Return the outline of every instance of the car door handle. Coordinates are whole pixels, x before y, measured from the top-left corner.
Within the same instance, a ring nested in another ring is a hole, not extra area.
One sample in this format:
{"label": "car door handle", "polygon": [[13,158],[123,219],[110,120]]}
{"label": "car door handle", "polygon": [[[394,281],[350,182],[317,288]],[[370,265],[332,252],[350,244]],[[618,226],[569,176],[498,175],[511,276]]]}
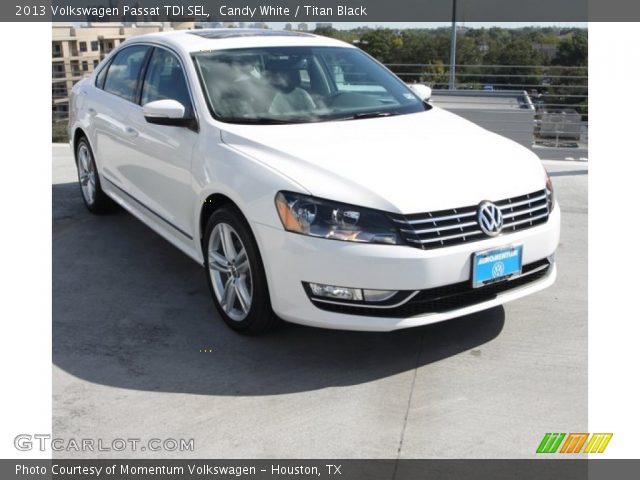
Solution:
{"label": "car door handle", "polygon": [[93,108],[89,108],[88,111],[89,115],[93,117],[97,115],[97,111]]}
{"label": "car door handle", "polygon": [[126,127],[125,130],[125,134],[130,137],[134,138],[138,136],[138,131],[131,127]]}

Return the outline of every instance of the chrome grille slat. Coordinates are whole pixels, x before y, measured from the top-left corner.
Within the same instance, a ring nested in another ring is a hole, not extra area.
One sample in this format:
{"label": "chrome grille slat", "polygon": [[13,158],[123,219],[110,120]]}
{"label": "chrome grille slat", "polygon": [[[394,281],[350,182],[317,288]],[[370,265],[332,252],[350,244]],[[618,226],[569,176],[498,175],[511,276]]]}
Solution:
{"label": "chrome grille slat", "polygon": [[[460,214],[456,214],[440,217],[430,217],[422,219],[417,220],[395,219],[397,218],[392,219],[396,222],[406,224],[414,225],[416,224],[432,222],[432,223],[445,221],[449,220],[456,219],[463,217],[473,216],[477,215],[475,211],[471,212],[467,212]],[[463,210],[462,208],[458,210]]]}
{"label": "chrome grille slat", "polygon": [[[474,241],[479,241],[488,237],[479,227],[477,218],[478,210],[478,205],[445,210],[407,215],[390,215],[391,219],[397,224],[401,234],[407,244],[423,249],[439,248]],[[542,224],[547,220],[549,213],[547,201],[548,197],[546,190],[540,190],[524,195],[500,200],[493,202],[502,212],[504,223],[501,235],[508,234]]]}
{"label": "chrome grille slat", "polygon": [[535,207],[526,210],[503,213],[503,217],[505,220],[511,218],[527,214],[543,209],[547,210],[547,207],[546,202],[545,204]]}
{"label": "chrome grille slat", "polygon": [[417,239],[407,238],[407,241],[414,243],[418,243],[425,244],[434,242],[439,241],[443,241],[460,238],[475,235],[482,234],[482,231],[476,230],[477,231],[466,232],[462,234],[455,235],[443,237],[438,237],[430,239],[420,240]]}
{"label": "chrome grille slat", "polygon": [[535,203],[544,200],[546,201],[547,197],[546,194],[543,194],[538,197],[512,203],[503,204],[504,201],[500,202],[495,202],[501,209],[518,207],[524,205],[530,205],[531,203]]}
{"label": "chrome grille slat", "polygon": [[421,234],[430,233],[449,230],[464,228],[470,226],[478,225],[476,220],[472,222],[468,222],[463,224],[455,224],[441,227],[437,227],[421,230],[413,230],[401,229],[401,231],[407,233],[411,233],[421,235]]}
{"label": "chrome grille slat", "polygon": [[507,223],[504,224],[503,229],[509,228],[527,223],[531,223],[532,222],[540,219],[545,218],[549,215],[545,211],[545,214],[540,215],[513,222],[507,224]]}

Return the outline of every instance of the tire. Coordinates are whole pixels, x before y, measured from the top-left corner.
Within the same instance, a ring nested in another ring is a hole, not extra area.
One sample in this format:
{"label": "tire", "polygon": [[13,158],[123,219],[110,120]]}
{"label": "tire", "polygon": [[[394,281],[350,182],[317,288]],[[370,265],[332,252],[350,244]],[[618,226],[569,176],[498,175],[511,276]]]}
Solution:
{"label": "tire", "polygon": [[248,224],[238,209],[227,205],[215,211],[208,220],[203,240],[203,248],[207,281],[216,308],[227,325],[234,330],[243,334],[254,335],[265,333],[274,329],[280,321],[272,311],[266,277],[257,244]]}
{"label": "tire", "polygon": [[83,136],[79,140],[76,147],[75,156],[78,176],[78,180],[83,200],[88,210],[95,214],[101,214],[113,212],[117,209],[117,204],[105,194],[101,187],[101,183],[92,151],[87,139]]}

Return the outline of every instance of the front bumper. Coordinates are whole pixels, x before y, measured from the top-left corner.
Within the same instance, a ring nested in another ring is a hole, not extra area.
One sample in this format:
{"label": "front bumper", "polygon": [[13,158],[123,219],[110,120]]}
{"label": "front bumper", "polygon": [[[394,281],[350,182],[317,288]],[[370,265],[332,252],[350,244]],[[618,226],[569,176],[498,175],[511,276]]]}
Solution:
{"label": "front bumper", "polygon": [[470,281],[472,253],[514,244],[523,244],[523,265],[532,264],[553,256],[559,241],[561,212],[557,204],[545,224],[524,230],[474,242],[430,250],[420,250],[413,247],[363,244],[322,239],[289,233],[281,229],[253,222],[252,227],[260,248],[269,286],[272,307],[277,315],[290,322],[319,327],[351,330],[388,331],[433,323],[490,308],[544,289],[556,280],[556,267],[553,261],[545,275],[532,281],[497,294],[488,299],[480,297],[478,302],[447,310],[397,316],[366,315],[366,313],[348,314],[322,309],[312,303],[303,286],[303,281],[348,287],[384,290],[426,290]]}

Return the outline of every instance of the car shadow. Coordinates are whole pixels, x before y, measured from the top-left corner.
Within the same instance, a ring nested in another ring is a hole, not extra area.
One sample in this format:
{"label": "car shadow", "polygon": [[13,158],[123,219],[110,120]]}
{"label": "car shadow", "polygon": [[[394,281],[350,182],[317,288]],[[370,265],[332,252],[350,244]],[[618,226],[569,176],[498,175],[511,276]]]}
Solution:
{"label": "car shadow", "polygon": [[126,212],[95,217],[85,210],[76,183],[53,185],[53,363],[70,374],[87,381],[127,389],[212,395],[274,395],[365,383],[445,359],[490,341],[499,335],[504,325],[504,309],[499,307],[438,324],[388,333],[353,332],[318,329],[286,324],[271,334],[258,337],[240,336],[226,327],[215,310],[206,285],[204,269],[198,265]]}

